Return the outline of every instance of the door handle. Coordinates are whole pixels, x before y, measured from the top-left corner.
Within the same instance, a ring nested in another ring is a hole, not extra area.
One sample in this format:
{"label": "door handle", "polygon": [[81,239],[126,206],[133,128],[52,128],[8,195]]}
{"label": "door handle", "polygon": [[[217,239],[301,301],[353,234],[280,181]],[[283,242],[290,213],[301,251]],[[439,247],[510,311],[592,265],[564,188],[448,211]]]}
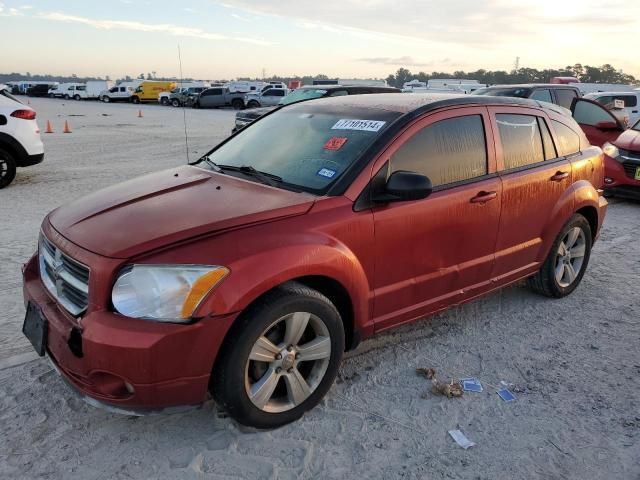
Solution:
{"label": "door handle", "polygon": [[474,197],[470,199],[471,204],[472,203],[484,203],[497,198],[497,192],[493,191],[489,192],[483,191],[481,191]]}
{"label": "door handle", "polygon": [[569,177],[569,173],[567,172],[558,171],[549,179],[552,181],[559,182]]}

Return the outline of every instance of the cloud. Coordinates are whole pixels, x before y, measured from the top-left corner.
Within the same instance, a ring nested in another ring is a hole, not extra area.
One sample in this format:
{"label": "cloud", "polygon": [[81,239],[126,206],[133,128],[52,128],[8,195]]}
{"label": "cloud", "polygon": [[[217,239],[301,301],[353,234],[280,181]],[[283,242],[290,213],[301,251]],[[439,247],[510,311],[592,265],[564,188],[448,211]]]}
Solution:
{"label": "cloud", "polygon": [[8,9],[5,5],[5,4],[0,2],[0,17],[11,17],[22,16],[25,14],[17,8],[9,7]]}
{"label": "cloud", "polygon": [[421,67],[432,66],[434,62],[420,62],[415,60],[410,56],[403,56],[399,57],[381,57],[361,58],[356,61],[374,64],[388,65],[393,66],[404,66]]}
{"label": "cloud", "polygon": [[477,0],[459,0],[453,3],[418,0],[325,0],[321,2],[314,0],[224,0],[224,6],[252,13],[288,18],[301,28],[322,30],[332,32],[369,34],[378,38],[387,36],[429,43],[435,45],[456,44],[486,50],[499,49],[507,43],[529,48],[533,45],[544,43],[539,34],[548,30],[558,34],[560,29],[588,41],[600,32],[609,32],[614,26],[631,33],[640,28],[640,3],[627,0],[612,0],[605,2],[598,0],[524,0],[517,2],[510,0],[484,0],[480,9]]}
{"label": "cloud", "polygon": [[191,37],[199,39],[212,40],[228,40],[264,46],[270,45],[273,43],[260,39],[241,36],[229,36],[221,34],[207,32],[199,28],[186,27],[170,24],[152,24],[135,21],[121,20],[99,20],[56,12],[50,12],[46,13],[40,13],[37,17],[51,21],[82,24],[98,29],[105,30],[110,30],[114,29],[153,33],[162,33],[182,37]]}

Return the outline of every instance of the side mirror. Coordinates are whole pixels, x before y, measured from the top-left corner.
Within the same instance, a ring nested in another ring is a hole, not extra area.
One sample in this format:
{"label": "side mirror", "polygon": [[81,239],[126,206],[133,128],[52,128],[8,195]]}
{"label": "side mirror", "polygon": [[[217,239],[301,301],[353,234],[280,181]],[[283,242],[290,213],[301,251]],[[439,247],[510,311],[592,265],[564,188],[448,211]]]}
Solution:
{"label": "side mirror", "polygon": [[391,175],[387,181],[383,191],[373,197],[373,201],[381,202],[407,201],[424,199],[432,193],[432,184],[429,178],[423,175],[414,172],[406,171],[396,171]]}
{"label": "side mirror", "polygon": [[595,128],[604,131],[616,130],[620,130],[619,126],[616,122],[612,121],[602,121],[597,123],[596,122]]}

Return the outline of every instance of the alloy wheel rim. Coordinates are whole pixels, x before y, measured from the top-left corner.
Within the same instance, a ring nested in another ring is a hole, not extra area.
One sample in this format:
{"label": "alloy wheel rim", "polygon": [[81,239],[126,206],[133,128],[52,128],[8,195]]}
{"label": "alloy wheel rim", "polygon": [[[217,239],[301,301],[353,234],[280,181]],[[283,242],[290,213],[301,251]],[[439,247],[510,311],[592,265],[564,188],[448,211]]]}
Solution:
{"label": "alloy wheel rim", "polygon": [[280,318],[274,322],[258,337],[251,350],[245,368],[245,389],[250,400],[260,410],[271,413],[280,413],[293,409],[305,401],[318,387],[326,373],[331,355],[331,339],[327,326],[320,318],[308,312],[294,312]]}
{"label": "alloy wheel rim", "polygon": [[586,238],[583,230],[578,227],[572,227],[567,233],[559,244],[557,252],[555,270],[555,278],[558,285],[564,288],[568,287],[574,283],[580,274],[584,264],[584,259],[586,251]]}
{"label": "alloy wheel rim", "polygon": [[9,167],[7,162],[4,158],[0,157],[0,179],[3,178],[8,175]]}

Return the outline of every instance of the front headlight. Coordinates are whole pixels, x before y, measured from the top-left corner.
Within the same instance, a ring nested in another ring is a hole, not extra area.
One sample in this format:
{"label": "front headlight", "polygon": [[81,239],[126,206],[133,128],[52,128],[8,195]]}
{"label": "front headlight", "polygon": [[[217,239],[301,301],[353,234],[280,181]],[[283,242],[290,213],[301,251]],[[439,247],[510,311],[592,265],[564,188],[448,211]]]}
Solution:
{"label": "front headlight", "polygon": [[604,153],[608,156],[613,159],[617,159],[620,155],[620,152],[618,148],[614,145],[608,142],[607,142],[603,145],[602,149]]}
{"label": "front headlight", "polygon": [[193,313],[207,294],[230,272],[227,268],[219,266],[191,265],[132,265],[121,272],[112,290],[112,303],[117,312],[129,317],[171,322],[184,322],[190,319]]}

